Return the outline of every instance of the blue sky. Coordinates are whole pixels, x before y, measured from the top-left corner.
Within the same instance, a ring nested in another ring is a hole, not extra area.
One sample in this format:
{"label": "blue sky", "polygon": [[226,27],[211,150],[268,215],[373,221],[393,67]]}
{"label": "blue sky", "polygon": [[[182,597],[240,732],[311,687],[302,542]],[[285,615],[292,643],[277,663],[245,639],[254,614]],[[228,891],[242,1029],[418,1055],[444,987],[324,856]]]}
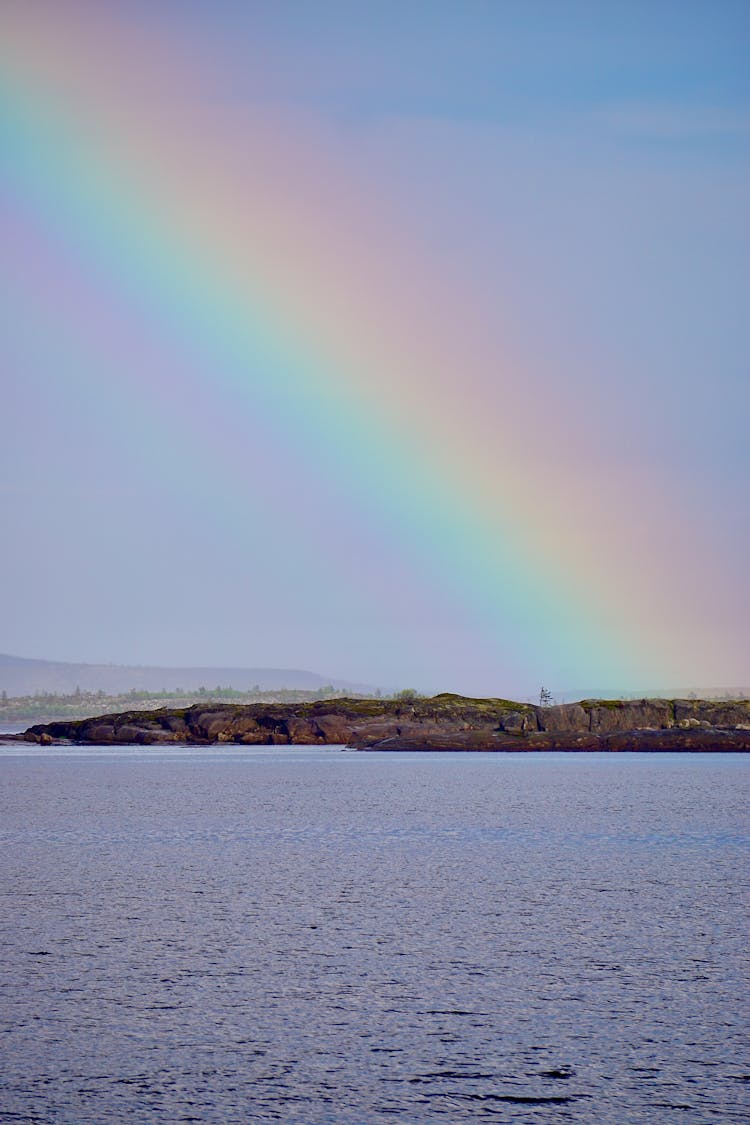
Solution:
{"label": "blue sky", "polygon": [[[663,592],[665,631],[672,620],[694,658],[690,683],[742,685],[749,676],[750,597],[745,576],[750,539],[748,411],[750,407],[748,173],[750,166],[750,6],[744,3],[359,2],[132,1],[110,7],[196,66],[192,97],[230,109],[245,106],[289,122],[331,168],[331,182],[351,184],[361,209],[392,216],[394,237],[452,294],[466,321],[479,326],[482,356],[520,356],[524,386],[508,387],[508,414],[497,411],[498,442],[509,428],[528,432],[526,466],[537,460],[550,485],[541,520],[580,526],[594,560],[599,532],[586,504],[623,512],[624,526],[605,529],[632,543],[632,559],[612,576],[610,597],[616,599],[619,580],[636,590],[641,576],[675,544],[673,581],[654,576],[643,615],[643,637],[662,628],[651,610]],[[207,463],[179,497],[179,467],[191,452],[108,395],[120,356],[89,375],[62,375],[63,342],[51,320],[19,293],[19,268],[8,259],[0,274],[8,300],[0,331],[6,411],[0,465],[7,540],[0,564],[2,651],[59,659],[153,663],[286,665],[373,683],[482,691],[497,689],[495,670],[483,674],[480,637],[447,592],[433,629],[427,601],[413,621],[380,622],[369,605],[352,605],[357,578],[341,550],[308,562],[317,573],[341,574],[341,592],[305,606],[306,562],[283,511],[297,486],[281,450],[266,482],[268,514],[248,510],[247,526],[262,520],[279,553],[253,554],[251,540],[226,534],[209,498],[223,488],[217,468]],[[559,690],[590,685],[594,667],[550,668],[540,653],[539,666],[501,689],[526,695],[543,678]],[[386,603],[403,606],[411,579],[401,572],[396,544],[367,579]],[[475,375],[470,347],[454,388],[475,401],[487,392],[487,375]],[[127,550],[129,520],[159,552]],[[77,0],[59,0],[49,19],[77,13]],[[198,525],[177,515],[190,509],[192,494],[202,514]],[[592,471],[566,492],[576,462]],[[246,471],[258,475],[259,453],[247,450]],[[95,297],[97,279],[83,271],[80,280]],[[204,60],[212,62],[210,83],[199,78]],[[310,521],[331,517],[322,500]],[[11,231],[18,218],[9,207],[2,219]],[[102,567],[90,556],[89,535],[97,545]],[[544,447],[534,451],[534,433],[544,433]]]}

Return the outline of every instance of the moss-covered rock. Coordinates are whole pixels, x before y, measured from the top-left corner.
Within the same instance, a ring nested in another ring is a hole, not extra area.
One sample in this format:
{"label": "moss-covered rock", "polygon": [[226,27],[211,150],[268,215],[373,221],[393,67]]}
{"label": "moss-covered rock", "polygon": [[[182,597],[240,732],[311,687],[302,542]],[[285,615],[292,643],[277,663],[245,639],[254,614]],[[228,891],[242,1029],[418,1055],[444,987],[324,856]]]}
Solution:
{"label": "moss-covered rock", "polygon": [[[697,730],[701,731],[700,747],[710,746],[712,730],[733,735],[714,740],[721,749],[744,749],[750,733],[750,702],[724,703],[696,700],[586,700],[580,703],[541,708],[504,699],[476,699],[445,693],[431,698],[369,699],[340,699],[291,704],[199,704],[186,708],[129,712],[31,727],[22,737],[45,745],[63,740],[94,745],[137,744],[173,744],[306,745],[339,744],[366,749],[435,749],[512,750],[663,748],[698,748],[698,742],[686,736]],[[686,735],[684,739],[666,737],[671,729]]]}

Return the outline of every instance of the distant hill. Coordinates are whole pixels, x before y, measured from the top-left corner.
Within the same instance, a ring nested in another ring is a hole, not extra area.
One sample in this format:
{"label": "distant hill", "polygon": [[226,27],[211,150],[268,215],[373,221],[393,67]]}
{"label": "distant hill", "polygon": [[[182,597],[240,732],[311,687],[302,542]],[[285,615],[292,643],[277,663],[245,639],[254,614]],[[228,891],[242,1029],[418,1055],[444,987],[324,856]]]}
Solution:
{"label": "distant hill", "polygon": [[25,696],[43,693],[68,694],[79,688],[83,692],[104,692],[108,694],[119,694],[133,690],[154,692],[182,690],[195,692],[200,688],[229,687],[245,691],[256,687],[265,692],[279,689],[316,690],[329,684],[342,690],[363,693],[373,690],[367,685],[357,684],[299,669],[192,667],[160,667],[86,664],[57,662],[0,654],[0,691],[5,691],[8,696]]}
{"label": "distant hill", "polygon": [[593,699],[608,699],[635,700],[645,698],[672,699],[681,699],[694,698],[706,700],[717,699],[745,699],[748,695],[747,689],[742,687],[733,687],[679,686],[666,687],[641,690],[631,690],[592,688],[580,688],[562,691],[552,691],[553,698],[558,704]]}

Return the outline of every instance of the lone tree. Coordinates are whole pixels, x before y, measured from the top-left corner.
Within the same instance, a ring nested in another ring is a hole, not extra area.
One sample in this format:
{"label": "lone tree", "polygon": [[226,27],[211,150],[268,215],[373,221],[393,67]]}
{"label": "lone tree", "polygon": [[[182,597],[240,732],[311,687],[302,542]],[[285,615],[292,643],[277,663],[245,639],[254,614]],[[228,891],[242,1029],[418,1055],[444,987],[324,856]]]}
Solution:
{"label": "lone tree", "polygon": [[546,707],[552,705],[553,701],[553,694],[545,687],[543,685],[540,689],[539,698],[539,703],[540,707]]}

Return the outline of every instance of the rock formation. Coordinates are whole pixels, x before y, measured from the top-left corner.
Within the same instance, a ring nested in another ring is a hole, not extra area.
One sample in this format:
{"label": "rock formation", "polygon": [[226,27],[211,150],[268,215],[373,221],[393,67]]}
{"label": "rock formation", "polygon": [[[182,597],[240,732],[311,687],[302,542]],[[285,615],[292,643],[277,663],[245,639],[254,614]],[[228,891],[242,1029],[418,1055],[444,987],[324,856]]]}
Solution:
{"label": "rock formation", "polygon": [[410,700],[340,699],[301,704],[197,705],[188,708],[132,712],[32,726],[20,738],[45,745],[63,741],[85,744],[169,744],[312,745],[337,744],[363,750],[464,750],[501,751],[582,750],[628,751],[641,750],[750,751],[750,702],[646,699],[635,701],[585,700],[579,703],[544,708],[500,699],[472,699],[445,693],[431,698]]}

